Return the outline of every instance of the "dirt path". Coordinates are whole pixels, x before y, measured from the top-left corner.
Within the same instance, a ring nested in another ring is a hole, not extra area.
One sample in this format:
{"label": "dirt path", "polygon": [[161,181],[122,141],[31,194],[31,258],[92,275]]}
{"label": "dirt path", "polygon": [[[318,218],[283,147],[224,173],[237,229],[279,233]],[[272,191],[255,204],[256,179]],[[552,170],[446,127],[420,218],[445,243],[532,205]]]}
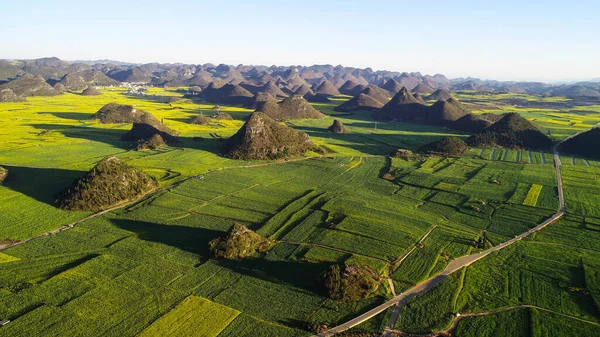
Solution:
{"label": "dirt path", "polygon": [[451,334],[456,328],[459,322],[465,318],[481,316],[491,315],[510,311],[518,309],[527,308],[532,308],[549,312],[556,314],[587,323],[596,325],[600,327],[600,323],[586,320],[581,318],[565,314],[548,309],[532,305],[526,305],[524,304],[500,309],[491,311],[476,313],[461,314],[460,316],[454,318],[452,323],[448,329],[439,332]]}
{"label": "dirt path", "polygon": [[392,279],[388,277],[387,280],[389,286],[392,294],[393,296],[397,296],[396,292],[395,291],[395,287]]}
{"label": "dirt path", "polygon": [[561,170],[561,163],[558,148],[569,137],[555,144],[553,148],[553,152],[559,198],[559,209],[553,216],[527,231],[507,241],[479,253],[460,257],[450,262],[443,271],[416,285],[407,291],[396,296],[390,300],[338,326],[319,333],[317,336],[330,336],[347,330],[376,316],[391,307],[396,306],[387,324],[383,335],[388,336],[392,334],[398,316],[401,309],[407,301],[418,295],[422,294],[430,290],[452,273],[470,265],[479,260],[492,253],[503,249],[559,220],[565,213],[565,206],[562,179]]}
{"label": "dirt path", "polygon": [[395,297],[397,296],[391,275],[395,271],[396,271],[403,262],[417,249],[417,245],[422,243],[431,233],[438,225],[434,225],[424,234],[418,242],[418,244],[413,246],[408,252],[398,259],[392,263],[389,269],[388,274],[388,282],[393,295]]}
{"label": "dirt path", "polygon": [[396,270],[409,255],[416,249],[417,249],[417,245],[422,244],[422,243],[431,233],[437,226],[438,225],[434,225],[424,234],[418,242],[416,246],[415,244],[408,252],[398,259],[392,263],[392,272],[396,271]]}
{"label": "dirt path", "polygon": [[[466,318],[484,316],[497,314],[519,309],[530,308],[536,309],[548,312],[559,315],[586,323],[595,325],[600,327],[600,323],[593,321],[586,320],[581,318],[569,315],[533,305],[528,305],[524,304],[490,311],[475,313],[460,314],[460,316],[454,317],[452,323],[447,329],[435,332],[436,333],[420,334],[410,334],[415,337],[419,336],[422,337],[437,336],[441,334],[446,334],[452,336],[459,322]],[[399,335],[402,336],[407,335],[401,331],[393,330],[389,330],[390,336],[395,336]]]}

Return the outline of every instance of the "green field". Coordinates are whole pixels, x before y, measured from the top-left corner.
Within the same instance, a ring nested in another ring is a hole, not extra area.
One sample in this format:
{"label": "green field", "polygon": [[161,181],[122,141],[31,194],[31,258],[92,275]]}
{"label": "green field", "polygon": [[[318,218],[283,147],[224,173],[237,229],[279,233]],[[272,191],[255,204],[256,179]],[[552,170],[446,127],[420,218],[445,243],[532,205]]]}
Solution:
{"label": "green field", "polygon": [[192,296],[185,299],[172,310],[157,320],[145,329],[139,336],[143,337],[158,336],[182,336],[200,335],[209,337],[216,336],[238,316],[240,312],[232,309],[209,301],[200,297]]}
{"label": "green field", "polygon": [[[533,122],[553,139],[559,140],[579,131],[584,131],[599,123],[600,123],[600,105],[583,105],[581,106],[574,104],[572,99],[561,97],[546,97],[533,95],[510,93],[504,93],[492,94],[472,92],[462,92],[454,95],[472,109],[474,113],[489,113],[500,114],[510,112],[514,112],[518,113],[527,119]],[[510,104],[515,100],[527,103],[535,103],[530,107],[522,105]]]}
{"label": "green field", "polygon": [[[12,321],[0,329],[0,336],[150,336],[167,335],[240,336],[310,336],[314,325],[336,326],[389,299],[393,291],[385,281],[373,297],[353,303],[328,300],[318,281],[332,263],[365,264],[392,282],[397,294],[443,270],[454,258],[479,252],[478,239],[488,248],[519,235],[552,215],[558,207],[557,183],[551,153],[496,149],[473,149],[466,157],[416,157],[409,160],[385,156],[398,147],[416,150],[428,142],[450,135],[466,136],[444,128],[406,123],[376,123],[365,113],[332,117],[332,107],[340,102],[314,105],[329,116],[321,120],[292,120],[286,124],[308,133],[315,142],[328,148],[330,153],[270,162],[230,160],[219,155],[220,138],[232,135],[251,111],[237,107],[223,107],[236,119],[205,125],[190,125],[185,120],[201,111],[210,115],[212,106],[185,100],[171,104],[163,103],[165,96],[181,95],[175,89],[152,88],[149,96],[129,97],[120,88],[105,90],[103,96],[64,95],[50,98],[31,98],[25,103],[1,103],[0,121],[8,126],[0,134],[0,162],[12,175],[0,188],[0,240],[7,242],[42,236],[0,252],[0,318]],[[430,292],[411,300],[402,310],[395,329],[420,334],[448,328],[458,313],[479,313],[524,305],[533,306],[461,319],[456,328],[457,336],[493,335],[499,331],[531,331],[532,336],[565,336],[564,324],[586,333],[599,318],[600,284],[598,245],[600,241],[600,167],[575,159],[575,165],[564,163],[563,174],[568,216],[527,239],[491,255],[448,278]],[[141,201],[76,224],[73,228],[49,235],[42,234],[82,219],[91,213],[61,211],[54,206],[54,196],[101,159],[111,154],[157,178],[164,189]],[[88,118],[104,104],[111,101],[133,104],[154,114],[171,128],[181,131],[182,144],[151,151],[128,151],[129,144],[118,139],[131,125],[103,125]],[[273,250],[242,260],[211,259],[207,242],[222,235],[237,222],[276,242]],[[391,310],[353,329],[380,334]],[[324,131],[337,117],[351,130],[349,134],[333,135]]]}

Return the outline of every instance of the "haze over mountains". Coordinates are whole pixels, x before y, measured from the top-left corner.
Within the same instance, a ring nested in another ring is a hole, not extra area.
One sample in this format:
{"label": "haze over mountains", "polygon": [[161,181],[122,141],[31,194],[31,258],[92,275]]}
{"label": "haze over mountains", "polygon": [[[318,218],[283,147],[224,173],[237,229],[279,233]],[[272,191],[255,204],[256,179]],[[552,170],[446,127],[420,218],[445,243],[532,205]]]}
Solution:
{"label": "haze over mountains", "polygon": [[204,89],[214,82],[220,87],[229,85],[228,89],[248,99],[239,99],[235,103],[245,103],[258,91],[263,89],[278,97],[295,93],[303,96],[307,94],[312,98],[313,94],[334,95],[341,93],[351,95],[358,93],[369,85],[377,85],[394,94],[403,87],[422,95],[429,95],[438,90],[472,90],[480,92],[504,92],[596,98],[600,97],[600,83],[592,81],[560,85],[554,85],[538,82],[510,82],[465,78],[449,79],[440,74],[429,75],[416,72],[376,71],[370,68],[358,68],[328,65],[296,66],[267,66],[212,64],[195,65],[191,64],[166,64],[152,63],[139,65],[113,61],[85,61],[67,62],[54,57],[31,60],[0,60],[0,89],[11,89],[16,95],[21,97],[58,94],[63,91],[82,90],[90,86],[108,86],[123,83],[140,83],[158,86],[197,86]]}

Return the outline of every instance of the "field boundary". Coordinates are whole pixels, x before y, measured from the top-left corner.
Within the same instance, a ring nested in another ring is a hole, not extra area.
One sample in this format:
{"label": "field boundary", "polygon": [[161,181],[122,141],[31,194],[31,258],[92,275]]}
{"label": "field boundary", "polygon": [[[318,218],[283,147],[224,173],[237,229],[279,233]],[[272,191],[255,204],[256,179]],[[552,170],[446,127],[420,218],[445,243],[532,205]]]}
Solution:
{"label": "field boundary", "polygon": [[[111,207],[89,215],[83,218],[57,228],[52,230],[24,240],[16,241],[5,244],[0,244],[0,252],[16,246],[21,245],[30,241],[56,234],[74,227],[78,224],[93,219],[97,217],[116,210],[133,206],[154,197],[159,193],[171,190],[188,181],[194,179],[203,179],[206,175],[211,173],[229,169],[245,169],[275,165],[285,164],[290,162],[294,162],[321,158],[325,156],[314,156],[312,157],[306,157],[282,161],[278,161],[267,163],[239,166],[233,166],[225,167],[188,177],[172,184],[168,186],[150,191],[147,193],[134,200],[129,200]],[[32,166],[21,166],[24,167],[37,168]]]}
{"label": "field boundary", "polygon": [[504,242],[498,245],[473,255],[466,255],[455,259],[448,264],[444,270],[424,281],[416,285],[412,288],[384,303],[344,323],[313,336],[314,337],[327,337],[345,331],[378,315],[393,306],[396,306],[383,333],[383,336],[390,336],[394,327],[401,308],[407,301],[418,295],[425,293],[433,288],[448,276],[453,273],[476,262],[486,256],[507,247],[520,240],[558,221],[562,216],[566,214],[565,207],[561,170],[561,164],[560,155],[558,149],[561,144],[568,139],[575,137],[578,133],[556,143],[553,147],[553,155],[556,174],[559,199],[559,207],[556,213],[541,223],[525,232],[516,236],[512,239]]}

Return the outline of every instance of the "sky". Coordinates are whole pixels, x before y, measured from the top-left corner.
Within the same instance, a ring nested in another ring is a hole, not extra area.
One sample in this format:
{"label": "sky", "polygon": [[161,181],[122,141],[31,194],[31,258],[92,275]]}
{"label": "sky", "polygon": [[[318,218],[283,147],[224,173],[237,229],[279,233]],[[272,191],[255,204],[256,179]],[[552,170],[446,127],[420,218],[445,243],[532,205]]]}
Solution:
{"label": "sky", "polygon": [[485,79],[552,82],[559,81],[587,80],[600,77],[600,1],[524,1],[506,0],[489,3],[482,1],[381,1],[373,0],[231,1],[223,0],[201,1],[108,0],[96,1],[24,1],[0,0],[0,59],[28,59],[53,56],[66,60],[88,60],[107,59],[138,63],[158,62],[162,63],[286,65],[328,64],[385,70],[443,74],[450,78],[471,76]]}

